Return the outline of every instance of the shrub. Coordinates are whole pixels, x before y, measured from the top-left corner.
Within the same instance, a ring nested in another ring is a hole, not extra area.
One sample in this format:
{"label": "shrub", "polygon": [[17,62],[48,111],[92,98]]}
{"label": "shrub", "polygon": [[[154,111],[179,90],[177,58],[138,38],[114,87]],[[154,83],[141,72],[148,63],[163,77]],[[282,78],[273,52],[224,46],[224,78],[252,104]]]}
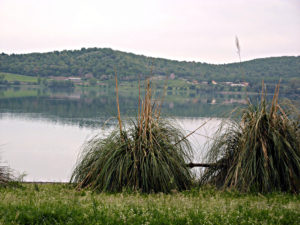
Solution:
{"label": "shrub", "polygon": [[71,177],[71,182],[77,183],[77,188],[82,188],[89,187],[95,190],[115,192],[125,189],[136,190],[144,192],[163,192],[167,193],[174,189],[181,190],[188,189],[191,184],[192,176],[190,171],[186,164],[186,160],[190,159],[191,153],[191,146],[180,129],[173,125],[171,121],[160,118],[160,104],[154,103],[151,99],[151,84],[149,80],[147,82],[146,92],[144,101],[139,100],[138,114],[137,118],[128,122],[126,129],[122,125],[118,100],[118,87],[116,78],[117,103],[118,113],[119,127],[104,138],[99,136],[94,137],[84,145],[82,154],[78,163]]}
{"label": "shrub", "polygon": [[215,163],[213,167],[206,169],[201,179],[201,183],[213,183],[222,188],[230,187],[243,191],[248,191],[253,190],[262,192],[279,191],[283,191],[298,192],[300,187],[300,132],[299,113],[297,118],[292,116],[292,111],[289,107],[285,112],[278,103],[279,84],[278,84],[271,104],[267,104],[265,94],[262,93],[261,103],[256,105],[249,104],[242,114],[242,118],[239,123],[233,121],[225,131],[217,136],[208,154],[208,158],[210,162]]}

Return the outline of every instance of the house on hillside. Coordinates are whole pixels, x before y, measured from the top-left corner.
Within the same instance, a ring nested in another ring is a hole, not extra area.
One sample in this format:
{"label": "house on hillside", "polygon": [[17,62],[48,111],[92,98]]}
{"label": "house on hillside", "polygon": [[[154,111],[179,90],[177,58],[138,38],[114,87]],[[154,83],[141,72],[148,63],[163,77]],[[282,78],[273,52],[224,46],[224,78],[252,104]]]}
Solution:
{"label": "house on hillside", "polygon": [[50,79],[57,81],[63,81],[68,80],[68,77],[60,76],[49,76]]}
{"label": "house on hillside", "polygon": [[68,77],[68,80],[72,81],[74,83],[81,83],[81,81],[82,81],[80,77]]}
{"label": "house on hillside", "polygon": [[88,73],[83,76],[87,79],[95,78],[94,77],[92,73]]}
{"label": "house on hillside", "polygon": [[250,84],[247,82],[242,82],[240,83],[231,83],[230,86],[233,87],[246,87]]}

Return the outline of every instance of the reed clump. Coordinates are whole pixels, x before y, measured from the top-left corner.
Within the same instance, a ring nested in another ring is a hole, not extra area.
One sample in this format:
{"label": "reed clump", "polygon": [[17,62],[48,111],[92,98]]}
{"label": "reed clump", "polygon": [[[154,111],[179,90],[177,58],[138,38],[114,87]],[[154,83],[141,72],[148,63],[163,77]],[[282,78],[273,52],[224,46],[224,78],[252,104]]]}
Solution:
{"label": "reed clump", "polygon": [[129,121],[124,124],[121,119],[118,100],[118,85],[116,80],[116,88],[119,126],[105,138],[98,136],[94,137],[84,145],[82,154],[78,163],[71,177],[71,182],[76,183],[78,188],[89,188],[100,191],[118,192],[126,189],[148,193],[151,192],[160,192],[169,193],[172,189],[181,190],[187,189],[191,186],[192,180],[192,175],[185,162],[191,159],[191,146],[180,129],[175,126],[172,122],[160,117],[161,104],[152,101],[152,95],[151,82],[147,79],[145,95],[143,101],[139,95],[138,117]]}
{"label": "reed clump", "polygon": [[277,85],[276,90],[271,103],[267,103],[265,94],[263,90],[260,104],[254,105],[250,103],[246,109],[242,112],[242,117],[240,122],[231,122],[225,132],[221,132],[215,139],[208,154],[209,162],[214,163],[215,166],[206,169],[201,179],[201,183],[212,183],[222,188],[234,188],[241,191],[252,191],[267,192],[276,191],[299,192],[300,188],[300,128],[299,115],[295,117],[292,116],[292,111],[288,107],[285,111],[278,103],[279,85]]}

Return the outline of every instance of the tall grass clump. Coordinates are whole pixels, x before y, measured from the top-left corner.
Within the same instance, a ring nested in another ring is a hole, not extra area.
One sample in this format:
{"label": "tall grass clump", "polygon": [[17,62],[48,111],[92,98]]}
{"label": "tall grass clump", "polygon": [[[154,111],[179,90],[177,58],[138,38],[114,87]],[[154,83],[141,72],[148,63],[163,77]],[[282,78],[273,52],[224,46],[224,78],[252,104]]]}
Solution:
{"label": "tall grass clump", "polygon": [[262,95],[261,102],[256,105],[249,103],[248,107],[242,112],[242,117],[240,122],[231,122],[224,132],[221,132],[216,138],[212,145],[208,154],[209,162],[213,163],[212,167],[206,169],[201,179],[201,183],[212,183],[223,188],[234,188],[241,191],[254,191],[265,192],[276,191],[299,192],[300,188],[300,128],[299,115],[292,117],[292,112],[288,107],[285,111],[278,103],[279,86],[278,84],[272,101],[268,104],[263,90]]}
{"label": "tall grass clump", "polygon": [[188,189],[191,185],[192,175],[189,169],[186,165],[186,161],[190,159],[191,153],[191,146],[180,129],[175,126],[172,122],[160,117],[161,104],[152,101],[152,92],[150,80],[146,80],[146,90],[144,100],[141,100],[139,87],[139,104],[136,118],[129,121],[124,124],[121,119],[118,98],[118,86],[116,77],[116,87],[118,118],[119,123],[117,128],[106,137],[97,136],[93,138],[85,144],[80,158],[71,177],[71,182],[76,183],[78,188],[90,188],[100,191],[118,192],[125,189],[144,192],[162,192],[167,193],[174,189],[181,190]]}

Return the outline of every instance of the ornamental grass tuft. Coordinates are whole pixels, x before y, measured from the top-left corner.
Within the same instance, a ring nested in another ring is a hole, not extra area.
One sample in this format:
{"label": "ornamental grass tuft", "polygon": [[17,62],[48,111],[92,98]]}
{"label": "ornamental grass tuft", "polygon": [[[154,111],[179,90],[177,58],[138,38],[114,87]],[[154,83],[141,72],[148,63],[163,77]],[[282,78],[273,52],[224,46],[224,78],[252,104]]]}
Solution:
{"label": "ornamental grass tuft", "polygon": [[277,85],[276,90],[271,103],[267,103],[263,90],[260,104],[254,105],[250,103],[246,109],[242,112],[242,117],[240,122],[231,121],[225,131],[221,132],[214,141],[208,154],[208,159],[214,166],[206,169],[201,179],[201,183],[211,183],[223,188],[234,188],[241,191],[257,191],[266,193],[272,191],[299,192],[300,188],[300,129],[299,114],[293,114],[289,107],[285,110],[278,104],[279,85]]}
{"label": "ornamental grass tuft", "polygon": [[124,190],[124,189],[145,192],[162,192],[167,193],[174,189],[179,190],[185,190],[191,187],[192,179],[192,175],[189,168],[186,165],[186,161],[190,161],[191,155],[191,146],[180,129],[174,126],[173,122],[167,120],[160,117],[161,104],[152,101],[151,81],[147,80],[146,83],[145,99],[142,101],[139,93],[139,104],[136,118],[125,123],[126,127],[122,122],[119,108],[118,95],[118,84],[116,79],[116,89],[118,116],[119,123],[117,128],[106,137],[96,136],[90,140],[83,146],[83,150],[79,161],[74,170],[70,181],[76,183],[78,188],[89,188],[100,191],[117,192]]}

